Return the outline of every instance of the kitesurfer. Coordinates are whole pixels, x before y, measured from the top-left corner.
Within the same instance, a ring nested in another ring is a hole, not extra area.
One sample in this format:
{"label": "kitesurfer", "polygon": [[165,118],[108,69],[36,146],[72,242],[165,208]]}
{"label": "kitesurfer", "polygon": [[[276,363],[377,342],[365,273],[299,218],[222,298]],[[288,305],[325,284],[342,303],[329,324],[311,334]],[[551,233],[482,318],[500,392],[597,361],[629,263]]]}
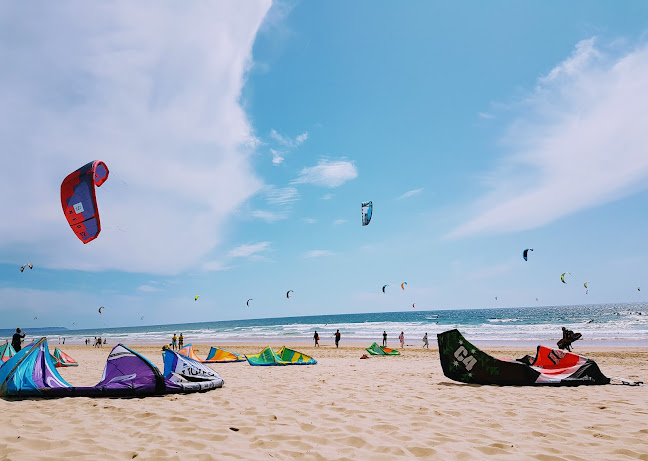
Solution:
{"label": "kitesurfer", "polygon": [[570,352],[572,351],[571,344],[582,336],[578,333],[575,333],[571,330],[569,330],[562,326],[562,332],[563,336],[561,340],[559,340],[557,344],[560,349],[564,349]]}
{"label": "kitesurfer", "polygon": [[315,347],[318,347],[319,345],[319,336],[316,330],[314,333],[313,340],[314,338]]}
{"label": "kitesurfer", "polygon": [[387,334],[385,330],[383,333],[383,347],[386,347],[387,343]]}
{"label": "kitesurfer", "polygon": [[423,348],[427,348],[429,349],[428,335],[427,332],[426,332],[423,338]]}
{"label": "kitesurfer", "polygon": [[399,340],[401,345],[401,349],[404,348],[404,333],[402,330],[399,336]]}
{"label": "kitesurfer", "polygon": [[339,343],[341,336],[339,329],[338,329],[335,334],[335,343],[337,349],[339,345]]}
{"label": "kitesurfer", "polygon": [[21,350],[21,345],[22,339],[24,339],[26,335],[23,331],[21,335],[21,329],[17,328],[15,333],[13,334],[12,339],[12,346],[17,353]]}

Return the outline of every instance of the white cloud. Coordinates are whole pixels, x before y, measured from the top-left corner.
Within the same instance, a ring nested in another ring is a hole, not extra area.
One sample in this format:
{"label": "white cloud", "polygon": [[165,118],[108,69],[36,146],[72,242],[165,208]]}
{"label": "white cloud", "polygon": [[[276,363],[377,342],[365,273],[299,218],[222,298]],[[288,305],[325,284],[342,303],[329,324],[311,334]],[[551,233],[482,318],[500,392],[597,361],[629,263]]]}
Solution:
{"label": "white cloud", "polygon": [[316,258],[333,255],[334,253],[328,250],[311,250],[307,252],[304,255],[305,258]]}
{"label": "white cloud", "polygon": [[329,200],[333,198],[334,196],[334,194],[328,193],[326,194],[325,194],[320,198],[323,200]]}
{"label": "white cloud", "polygon": [[272,159],[272,163],[278,165],[282,163],[285,159],[283,156],[285,153],[271,148],[270,151],[273,157]]}
{"label": "white cloud", "polygon": [[221,261],[215,260],[211,260],[213,261],[208,261],[204,263],[203,262],[202,268],[207,271],[225,271],[230,269],[231,267],[226,265]]}
{"label": "white cloud", "polygon": [[312,218],[304,218],[304,221],[308,224],[313,224],[317,222],[317,220]]}
{"label": "white cloud", "polygon": [[267,200],[269,204],[273,205],[282,206],[289,205],[300,199],[299,198],[299,194],[296,188],[292,187],[278,188],[271,186],[266,192]]}
{"label": "white cloud", "polygon": [[412,197],[413,196],[420,194],[423,190],[423,188],[418,188],[420,189],[411,190],[406,192],[397,198],[397,200],[399,200]]}
{"label": "white cloud", "polygon": [[536,88],[522,105],[526,113],[511,125],[504,141],[514,152],[503,159],[499,168],[488,175],[489,190],[475,205],[474,216],[451,233],[449,237],[460,237],[483,232],[508,232],[530,229],[545,225],[563,216],[610,202],[648,187],[648,156],[645,151],[648,140],[646,108],[648,104],[648,44],[614,56],[597,49],[591,39],[580,42],[572,55],[539,80]]}
{"label": "white cloud", "polygon": [[253,218],[260,219],[267,222],[274,222],[286,219],[287,215],[283,212],[277,212],[265,210],[253,210],[250,214]]}
{"label": "white cloud", "polygon": [[287,148],[296,148],[308,139],[308,132],[305,132],[295,137],[294,139],[280,134],[275,129],[271,129],[270,136],[276,142]]}
{"label": "white cloud", "polygon": [[294,184],[307,183],[315,185],[334,188],[339,186],[350,180],[355,179],[358,175],[357,170],[353,162],[342,160],[335,161],[321,160],[316,166],[303,168],[298,178],[291,182]]}
{"label": "white cloud", "polygon": [[338,225],[343,224],[347,222],[345,219],[336,219],[333,224],[336,225]]}
{"label": "white cloud", "polygon": [[138,290],[144,292],[155,292],[160,291],[160,288],[155,286],[149,285],[142,285],[138,287]]}
{"label": "white cloud", "polygon": [[270,242],[265,241],[252,244],[247,244],[241,245],[233,249],[228,253],[228,257],[233,258],[245,258],[266,251],[270,248]]}
{"label": "white cloud", "polygon": [[478,115],[480,118],[485,119],[493,119],[494,117],[494,115],[489,113],[483,112],[479,112]]}
{"label": "white cloud", "polygon": [[[0,202],[0,212],[23,224],[18,233],[15,225],[5,219],[0,225],[0,252],[5,260],[27,252],[43,267],[88,270],[116,270],[173,274],[192,266],[220,242],[222,229],[231,214],[260,188],[262,182],[254,175],[249,157],[257,141],[239,101],[246,74],[251,65],[251,48],[271,1],[261,1],[243,5],[236,2],[201,3],[189,6],[170,3],[143,4],[117,1],[99,6],[78,2],[55,5],[45,2],[34,5],[17,3],[4,5],[0,25],[5,32],[0,39],[0,55],[4,56],[0,74],[0,146],[4,161],[0,173],[0,193],[9,196],[20,189],[20,200]],[[85,246],[70,232],[59,203],[59,184],[68,173],[94,159],[105,160],[112,174],[97,192],[103,228],[100,238]],[[32,15],[44,18],[36,28]]]}

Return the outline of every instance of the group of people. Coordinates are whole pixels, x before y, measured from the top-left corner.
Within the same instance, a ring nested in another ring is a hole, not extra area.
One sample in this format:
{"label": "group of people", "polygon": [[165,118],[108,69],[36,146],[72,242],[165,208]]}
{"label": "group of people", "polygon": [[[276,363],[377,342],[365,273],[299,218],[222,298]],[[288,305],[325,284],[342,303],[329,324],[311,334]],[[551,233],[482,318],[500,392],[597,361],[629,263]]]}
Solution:
{"label": "group of people", "polygon": [[183,348],[184,346],[184,338],[182,333],[179,334],[179,338],[174,332],[171,343],[172,350],[179,350]]}
{"label": "group of people", "polygon": [[[341,334],[338,328],[336,332],[334,335],[336,348],[338,348],[341,337]],[[316,330],[315,330],[313,338],[314,339],[315,347],[319,347],[319,335]]]}

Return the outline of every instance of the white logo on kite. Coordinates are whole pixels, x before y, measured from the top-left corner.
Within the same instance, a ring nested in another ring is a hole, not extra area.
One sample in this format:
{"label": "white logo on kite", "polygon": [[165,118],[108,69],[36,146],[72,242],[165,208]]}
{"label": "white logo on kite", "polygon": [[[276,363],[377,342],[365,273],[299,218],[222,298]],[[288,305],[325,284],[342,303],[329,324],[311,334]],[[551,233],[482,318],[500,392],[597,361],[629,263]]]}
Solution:
{"label": "white logo on kite", "polygon": [[76,214],[82,213],[84,210],[83,206],[81,202],[78,203],[74,205],[74,209]]}
{"label": "white logo on kite", "polygon": [[463,363],[467,371],[471,371],[473,367],[477,362],[476,358],[471,355],[469,355],[467,349],[463,346],[461,346],[455,351],[454,356],[455,358]]}

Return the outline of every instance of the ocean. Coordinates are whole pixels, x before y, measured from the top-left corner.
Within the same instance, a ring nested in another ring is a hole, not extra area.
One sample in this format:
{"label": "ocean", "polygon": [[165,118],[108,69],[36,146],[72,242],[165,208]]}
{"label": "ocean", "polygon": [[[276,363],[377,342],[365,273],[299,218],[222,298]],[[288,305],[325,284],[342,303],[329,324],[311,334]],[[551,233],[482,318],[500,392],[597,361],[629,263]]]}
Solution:
{"label": "ocean", "polygon": [[332,343],[335,330],[340,329],[343,345],[345,341],[369,343],[382,341],[382,332],[386,330],[390,344],[396,344],[398,335],[403,330],[407,344],[421,344],[421,339],[426,332],[433,345],[437,333],[456,328],[470,340],[479,344],[513,345],[530,343],[552,345],[562,336],[561,327],[564,326],[584,335],[578,344],[597,344],[609,346],[648,346],[648,303],[628,303],[577,306],[508,308],[386,312],[380,313],[341,314],[209,322],[60,331],[55,333],[51,330],[40,333],[37,329],[26,331],[29,336],[48,335],[52,344],[57,344],[57,339],[65,336],[66,344],[82,344],[86,338],[98,336],[108,339],[108,344],[168,343],[174,333],[183,333],[186,342],[218,344],[252,342],[285,343],[310,341],[316,329],[323,344]]}

